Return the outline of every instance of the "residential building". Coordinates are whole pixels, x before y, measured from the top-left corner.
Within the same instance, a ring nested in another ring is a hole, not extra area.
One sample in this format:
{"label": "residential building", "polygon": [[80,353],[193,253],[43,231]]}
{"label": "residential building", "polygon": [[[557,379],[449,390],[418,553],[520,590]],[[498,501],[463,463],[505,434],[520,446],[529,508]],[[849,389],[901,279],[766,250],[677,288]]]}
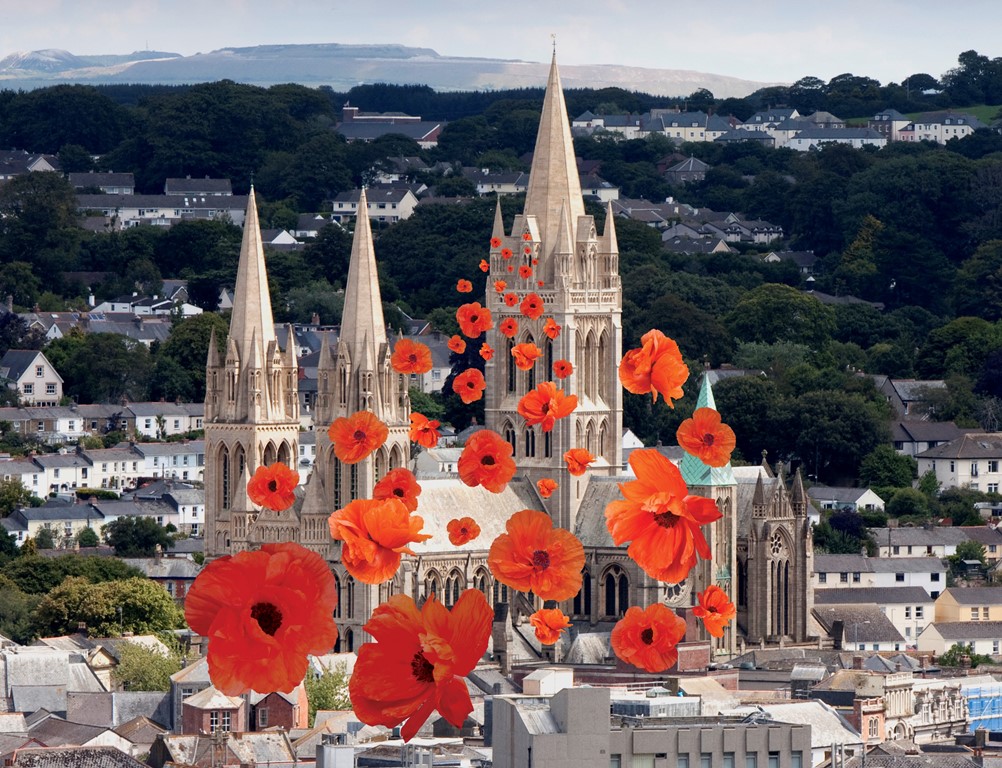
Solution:
{"label": "residential building", "polygon": [[744,122],[739,128],[743,130],[764,130],[779,124],[785,120],[799,118],[800,114],[796,109],[788,108],[770,108],[755,113]]}
{"label": "residential building", "polygon": [[206,460],[206,441],[200,440],[163,443],[137,443],[134,447],[135,452],[139,455],[141,472],[144,477],[158,477],[184,481],[200,481],[204,479],[204,471]]}
{"label": "residential building", "polygon": [[180,533],[190,536],[200,536],[204,530],[204,523],[205,493],[204,489],[191,487],[181,487],[172,489],[163,495],[163,501],[175,509],[178,519],[177,526]]}
{"label": "residential building", "polygon": [[883,135],[889,142],[902,140],[901,131],[911,124],[911,120],[894,109],[885,109],[875,115],[868,122],[867,126]]}
{"label": "residential building", "polygon": [[819,554],[814,556],[814,589],[818,590],[830,588],[863,588],[867,587],[888,588],[907,586],[923,588],[935,599],[946,586],[947,568],[942,559],[935,557],[925,557],[873,558],[862,555],[836,554]]}
{"label": "residential building", "polygon": [[674,185],[702,181],[705,177],[706,172],[710,166],[705,162],[693,157],[691,157],[667,168],[664,173],[665,180]]}
{"label": "residential building", "polygon": [[937,598],[935,604],[935,621],[940,622],[967,622],[986,621],[1002,623],[1002,587],[992,586],[983,587],[955,587],[944,590]]}
{"label": "residential building", "polygon": [[778,251],[771,252],[762,257],[762,261],[767,263],[792,262],[797,266],[801,274],[808,277],[814,274],[818,258],[812,250],[804,251]]}
{"label": "residential building", "polygon": [[112,228],[117,230],[141,225],[170,226],[182,220],[204,219],[229,221],[238,226],[243,225],[247,200],[246,196],[220,195],[188,195],[88,194],[77,194],[77,209],[83,212],[96,212],[105,217]]}
{"label": "residential building", "polygon": [[[393,223],[409,218],[418,204],[418,199],[408,187],[370,187],[365,192],[366,201],[365,206],[370,220],[386,223]],[[355,218],[359,210],[361,190],[353,190],[338,194],[333,200],[333,221],[342,222]]]}
{"label": "residential building", "polygon": [[41,507],[16,509],[8,516],[0,521],[0,526],[9,534],[15,536],[17,545],[21,546],[27,538],[36,538],[44,527],[52,532],[57,547],[72,546],[75,538],[83,528],[90,528],[99,534],[101,526],[107,522],[99,512],[86,504],[71,504],[64,502],[52,502]]}
{"label": "residential building", "polygon": [[899,418],[905,420],[928,420],[928,415],[921,407],[928,396],[929,389],[945,389],[946,385],[943,380],[892,379],[886,376],[873,376],[874,380],[877,387],[883,394]]}
{"label": "residential building", "polygon": [[823,510],[847,510],[856,512],[867,511],[884,510],[884,500],[869,488],[836,487],[820,485],[812,485],[807,491],[808,496],[816,506]]}
{"label": "residential building", "polygon": [[62,170],[57,155],[32,153],[22,150],[0,150],[0,182],[12,179],[19,175],[34,172],[48,172]]}
{"label": "residential building", "polygon": [[925,451],[951,441],[972,430],[957,427],[953,421],[944,422],[909,419],[892,422],[891,427],[893,444],[896,451],[901,454],[914,457]]}
{"label": "residential building", "polygon": [[105,194],[125,195],[134,194],[135,190],[134,174],[130,173],[98,172],[90,171],[89,172],[69,173],[67,178],[76,191],[95,187]]}
{"label": "residential building", "polygon": [[1002,433],[975,432],[965,434],[949,442],[924,451],[916,456],[919,476],[931,471],[942,488],[966,488],[998,494],[1002,477]]}
{"label": "residential building", "polygon": [[445,121],[424,121],[419,117],[398,113],[376,113],[360,112],[358,108],[346,103],[342,110],[342,121],[333,129],[350,141],[370,142],[384,135],[399,134],[415,140],[424,150],[437,146],[438,138],[445,125]]}
{"label": "residential building", "polygon": [[909,558],[927,556],[943,559],[955,554],[958,545],[971,539],[962,528],[947,526],[929,526],[914,527],[906,526],[868,529],[877,546],[879,558]]}
{"label": "residential building", "polygon": [[161,402],[132,403],[127,406],[135,418],[135,431],[137,435],[161,440],[174,436],[183,435],[203,429],[204,414],[205,410],[203,403],[181,403],[161,401]]}
{"label": "residential building", "polygon": [[63,395],[63,379],[43,353],[37,350],[21,350],[11,349],[6,352],[0,360],[0,378],[6,380],[8,387],[17,391],[21,405],[42,407],[59,405]]}
{"label": "residential building", "polygon": [[440,392],[452,369],[450,358],[451,353],[448,347],[448,337],[438,332],[416,336],[407,336],[403,337],[426,345],[431,352],[432,360],[432,369],[422,374],[409,374],[408,388],[414,387],[425,393]]}
{"label": "residential building", "polygon": [[960,139],[986,127],[979,119],[972,115],[953,112],[939,112],[922,115],[900,130],[899,136],[902,141],[909,141],[913,142],[928,141],[945,144],[952,139]]}
{"label": "residential building", "polygon": [[881,148],[887,145],[887,138],[877,131],[870,128],[830,128],[819,127],[798,131],[784,146],[799,151],[807,151],[819,149],[826,145],[835,144],[843,144],[859,149],[866,147]]}
{"label": "residential building", "polygon": [[208,176],[201,178],[193,178],[189,175],[184,178],[167,178],[164,187],[164,195],[171,196],[196,197],[233,197],[231,179],[215,179]]}
{"label": "residential building", "polygon": [[[892,625],[903,637],[903,642],[910,646],[915,644],[918,635],[927,623],[937,619],[936,602],[926,590],[920,587],[900,587],[888,588],[866,587],[834,587],[825,589],[816,589],[814,595],[815,612],[822,615],[834,606],[876,606]],[[834,617],[843,619],[845,641],[851,646],[853,641],[851,634],[853,627],[846,621],[847,615]]]}
{"label": "residential building", "polygon": [[929,624],[919,636],[917,645],[918,651],[930,651],[938,656],[944,653],[956,644],[969,645],[974,653],[997,656],[1002,654],[1002,621],[980,621],[933,622]]}
{"label": "residential building", "polygon": [[837,647],[841,646],[856,651],[870,650],[879,652],[900,651],[905,650],[906,639],[877,604],[852,602],[840,603],[823,603],[818,602],[813,610],[813,617],[828,636],[832,637]]}
{"label": "residential building", "polygon": [[224,695],[214,687],[210,686],[182,700],[182,723],[181,732],[187,734],[210,734],[249,731],[247,705],[242,697]]}
{"label": "residential building", "polygon": [[488,168],[480,168],[464,167],[461,174],[476,185],[476,191],[479,196],[491,194],[500,195],[525,193],[528,183],[528,174],[522,171],[492,171]]}
{"label": "residential building", "polygon": [[422,450],[414,460],[415,471],[424,475],[456,474],[458,460],[462,452],[462,448],[450,447],[438,447]]}

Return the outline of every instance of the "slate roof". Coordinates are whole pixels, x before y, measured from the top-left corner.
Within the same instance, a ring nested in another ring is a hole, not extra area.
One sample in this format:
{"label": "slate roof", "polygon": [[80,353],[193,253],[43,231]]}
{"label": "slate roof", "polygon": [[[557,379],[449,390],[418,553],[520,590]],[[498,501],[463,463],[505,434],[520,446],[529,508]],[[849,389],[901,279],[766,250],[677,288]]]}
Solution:
{"label": "slate roof", "polygon": [[629,478],[612,478],[591,476],[589,480],[577,515],[574,533],[585,547],[593,547],[612,548],[616,547],[606,525],[604,510],[609,502],[623,498],[618,483]]}
{"label": "slate roof", "polygon": [[798,139],[833,140],[851,140],[855,139],[866,140],[880,139],[886,141],[886,137],[875,129],[869,128],[840,128],[812,127],[799,132],[793,138]]}
{"label": "slate roof", "polygon": [[917,458],[935,459],[939,458],[954,459],[982,459],[997,458],[1002,455],[1002,433],[986,433],[982,432],[965,434],[949,442],[929,449],[918,454]]}
{"label": "slate roof", "polygon": [[984,587],[977,587],[959,588],[955,587],[946,589],[944,594],[948,594],[960,605],[995,605],[1002,604],[1002,586],[986,586]]}
{"label": "slate roof", "polygon": [[821,502],[827,502],[829,501],[841,504],[854,504],[858,502],[861,497],[870,490],[866,488],[838,487],[818,485],[814,485],[807,489],[807,495],[813,500]]}
{"label": "slate roof", "polygon": [[238,709],[244,701],[239,697],[233,697],[225,695],[213,686],[210,686],[184,699],[183,703],[184,705],[206,710],[217,709]]}
{"label": "slate roof", "polygon": [[814,594],[815,605],[866,603],[885,604],[907,604],[930,603],[935,601],[923,587],[907,587],[881,588],[872,587],[815,589]]}
{"label": "slate roof", "polygon": [[[295,760],[295,752],[285,733],[278,731],[231,733],[227,735],[226,748],[236,759],[238,764],[259,765],[293,764]],[[179,735],[168,734],[163,737],[163,742],[173,760],[182,764],[195,763],[209,756],[213,746],[213,739],[205,736]]]}
{"label": "slate roof", "polygon": [[196,178],[167,178],[165,184],[165,195],[190,195],[206,193],[227,196],[232,195],[232,185],[230,179]]}
{"label": "slate roof", "polygon": [[106,727],[71,722],[57,717],[50,717],[32,727],[29,731],[29,735],[49,747],[72,746],[77,746],[85,744],[106,731]]}
{"label": "slate roof", "polygon": [[146,768],[145,764],[113,747],[66,747],[55,749],[24,748],[17,751],[12,764],[15,768]]}
{"label": "slate roof", "polygon": [[976,768],[979,764],[964,754],[948,753],[928,753],[893,755],[876,754],[869,751],[864,758],[857,756],[852,757],[844,762],[844,768]]}
{"label": "slate roof", "polygon": [[914,547],[943,546],[955,546],[969,540],[969,536],[959,527],[940,526],[931,528],[919,527],[873,528],[867,529],[879,546],[910,546]]}
{"label": "slate roof", "polygon": [[956,439],[970,430],[958,427],[953,421],[945,422],[918,420],[901,420],[892,422],[891,427],[893,440],[897,442],[939,442],[944,443]]}
{"label": "slate roof", "polygon": [[813,617],[829,633],[835,620],[842,620],[844,624],[844,638],[849,643],[875,643],[886,642],[901,643],[905,640],[887,616],[882,611],[877,603],[861,604],[827,604],[824,608],[817,607],[813,609]]}
{"label": "slate roof", "polygon": [[934,622],[928,626],[934,627],[945,640],[996,639],[1002,636],[1002,621],[963,621],[959,622]]}
{"label": "slate roof", "polygon": [[123,562],[142,571],[149,579],[187,579],[194,580],[201,571],[201,566],[188,558],[166,557],[159,558],[122,558]]}
{"label": "slate roof", "polygon": [[442,122],[423,121],[417,122],[383,123],[360,121],[351,121],[337,126],[334,130],[349,140],[372,140],[388,134],[400,134],[417,141],[425,139],[439,128],[444,126]]}
{"label": "slate roof", "polygon": [[0,375],[12,380],[18,380],[34,363],[36,358],[40,356],[44,357],[40,351],[36,350],[21,350],[11,349],[6,352],[0,360]]}
{"label": "slate roof", "polygon": [[847,572],[890,573],[904,572],[909,573],[929,573],[946,570],[942,559],[932,557],[915,557],[873,558],[862,555],[840,554],[816,554],[814,560],[814,572],[819,573]]}
{"label": "slate roof", "polygon": [[1002,544],[1002,531],[997,528],[993,528],[986,525],[980,526],[962,526],[958,528],[965,533],[970,541],[974,541],[985,546]]}
{"label": "slate roof", "polygon": [[134,173],[122,173],[89,171],[68,173],[69,182],[76,188],[86,187],[123,186],[135,187]]}

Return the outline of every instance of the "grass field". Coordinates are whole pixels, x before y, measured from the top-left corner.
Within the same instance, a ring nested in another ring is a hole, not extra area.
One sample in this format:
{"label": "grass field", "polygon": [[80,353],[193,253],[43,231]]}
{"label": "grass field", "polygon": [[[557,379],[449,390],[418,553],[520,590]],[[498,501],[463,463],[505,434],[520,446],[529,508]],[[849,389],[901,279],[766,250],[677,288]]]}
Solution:
{"label": "grass field", "polygon": [[[973,115],[986,125],[993,121],[1000,110],[1002,106],[998,105],[977,105],[977,106],[958,108],[951,108],[948,111]],[[923,112],[908,113],[906,116],[913,120],[923,114]],[[934,110],[937,111],[945,111],[947,110]]]}

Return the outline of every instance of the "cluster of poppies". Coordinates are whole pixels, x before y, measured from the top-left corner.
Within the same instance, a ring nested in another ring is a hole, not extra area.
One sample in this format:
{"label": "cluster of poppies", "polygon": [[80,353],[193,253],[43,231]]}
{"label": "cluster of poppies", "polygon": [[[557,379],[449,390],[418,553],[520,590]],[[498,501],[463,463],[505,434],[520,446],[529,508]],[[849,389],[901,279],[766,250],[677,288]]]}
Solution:
{"label": "cluster of poppies", "polygon": [[[338,636],[332,617],[338,600],[331,571],[320,556],[295,543],[281,543],[217,559],[205,568],[188,594],[185,614],[192,629],[210,638],[208,662],[211,680],[223,693],[290,691],[304,678],[307,654],[327,653]],[[361,645],[349,688],[354,711],[364,723],[402,727],[402,737],[410,739],[435,709],[457,728],[473,708],[463,678],[486,652],[493,613],[483,593],[468,588],[449,611],[432,593],[420,608],[406,595],[396,595],[376,608],[364,628],[375,640]],[[698,560],[711,555],[701,527],[721,518],[714,500],[690,495],[679,469],[656,450],[636,450],[629,459],[637,479],[619,484],[624,499],[609,503],[604,515],[612,538],[652,578],[673,584],[685,579]],[[532,593],[546,604],[529,619],[540,643],[553,645],[572,622],[555,604],[570,599],[581,591],[585,555],[583,545],[571,531],[556,527],[546,512],[527,509],[514,513],[489,547],[488,564],[495,579],[513,590]],[[429,539],[418,511],[421,488],[411,470],[397,467],[378,480],[371,499],[355,499],[329,516],[330,536],[341,543],[341,564],[357,581],[374,585],[391,581],[412,544]],[[685,621],[661,604],[630,608],[612,631],[612,649],[625,661],[654,673],[677,662],[677,645],[685,633]],[[689,375],[676,342],[654,329],[643,336],[641,347],[627,352],[619,365],[620,381],[629,392],[663,397],[672,407]],[[478,430],[468,439],[456,466],[462,483],[501,494],[516,472],[512,445],[492,430]],[[711,467],[728,463],[735,437],[713,409],[700,408],[678,428],[678,445]],[[344,464],[358,464],[380,448],[390,431],[370,410],[335,419],[328,431],[336,457]],[[576,409],[579,400],[548,379],[525,394],[516,407],[526,424],[548,432]],[[293,506],[299,474],[277,462],[257,469],[247,486],[248,497],[257,506],[280,512]],[[495,324],[490,309],[475,302],[463,304],[455,313],[461,332],[448,341],[449,349],[460,354]],[[736,610],[723,591],[712,585],[700,594],[694,612],[713,636],[721,637]],[[424,374],[433,367],[429,348],[418,342],[401,338],[394,346],[390,364],[399,374]],[[545,310],[543,299],[533,291],[521,296],[498,279],[493,288],[528,321],[539,321]],[[487,385],[480,370],[473,367],[454,376],[453,389],[466,404],[480,399]],[[429,449],[438,444],[440,423],[414,411],[410,416],[410,440]],[[447,527],[450,544],[461,547],[476,539],[482,530],[473,516],[451,519]],[[581,476],[597,458],[584,448],[572,447],[562,456],[570,475]],[[513,364],[530,371],[543,353],[533,342],[510,345]],[[532,235],[524,233],[526,262],[518,271],[523,281],[533,277]],[[548,476],[535,484],[541,499],[549,499],[560,486]],[[520,332],[518,318],[505,317],[498,331],[512,339]],[[574,373],[569,360],[553,362],[553,379],[565,379]],[[562,327],[550,316],[541,329],[551,341],[559,336]],[[494,237],[490,245],[506,261],[513,253]],[[479,354],[488,361],[495,351],[483,342]],[[470,280],[458,281],[459,293],[472,291]]]}

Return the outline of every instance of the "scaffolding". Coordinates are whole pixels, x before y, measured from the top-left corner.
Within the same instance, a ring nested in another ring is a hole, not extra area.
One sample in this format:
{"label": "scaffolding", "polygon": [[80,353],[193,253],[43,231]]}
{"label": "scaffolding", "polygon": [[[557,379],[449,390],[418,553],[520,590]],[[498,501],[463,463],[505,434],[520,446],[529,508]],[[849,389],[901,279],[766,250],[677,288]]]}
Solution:
{"label": "scaffolding", "polygon": [[974,732],[979,728],[983,728],[989,731],[1002,731],[1002,685],[980,685],[976,686],[964,686],[960,689],[967,702],[968,710],[969,731]]}

